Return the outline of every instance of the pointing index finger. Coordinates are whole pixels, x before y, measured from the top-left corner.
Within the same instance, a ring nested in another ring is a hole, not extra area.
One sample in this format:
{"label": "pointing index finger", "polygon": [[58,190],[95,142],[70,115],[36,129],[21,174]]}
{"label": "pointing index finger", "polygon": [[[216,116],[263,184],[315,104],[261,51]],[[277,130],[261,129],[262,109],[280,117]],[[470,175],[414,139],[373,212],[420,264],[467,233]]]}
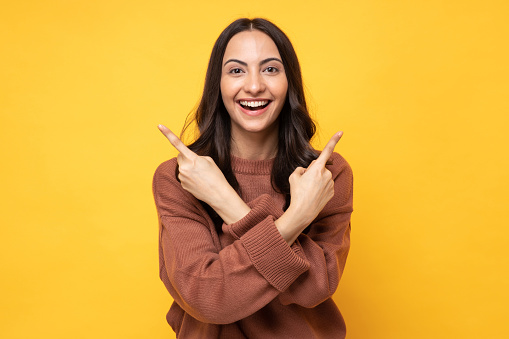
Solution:
{"label": "pointing index finger", "polygon": [[190,158],[196,155],[196,154],[187,147],[170,129],[163,125],[158,125],[159,130],[163,133],[170,142],[174,148],[178,150],[180,153],[186,157]]}
{"label": "pointing index finger", "polygon": [[326,145],[320,155],[316,160],[316,163],[324,167],[326,163],[332,154],[336,145],[342,137],[343,133],[344,132],[340,131],[332,136],[332,137]]}

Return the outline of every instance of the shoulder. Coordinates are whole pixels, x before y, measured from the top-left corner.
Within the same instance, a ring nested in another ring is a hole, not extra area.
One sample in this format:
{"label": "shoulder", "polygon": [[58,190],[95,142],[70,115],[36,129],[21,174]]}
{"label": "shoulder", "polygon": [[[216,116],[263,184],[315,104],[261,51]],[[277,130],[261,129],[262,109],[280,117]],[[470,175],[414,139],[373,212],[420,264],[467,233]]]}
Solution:
{"label": "shoulder", "polygon": [[348,162],[338,153],[334,152],[329,159],[331,164],[325,166],[331,171],[334,184],[334,196],[331,200],[331,205],[334,211],[339,212],[352,212],[353,184],[353,175],[352,170]]}
{"label": "shoulder", "polygon": [[176,176],[177,161],[176,157],[166,161],[160,164],[156,169],[153,178],[153,187],[154,193],[158,189],[169,186],[180,186]]}
{"label": "shoulder", "polygon": [[171,176],[175,177],[175,172],[177,165],[177,158],[172,158],[160,164],[156,169],[154,175],[154,181],[157,181],[167,179],[171,179],[166,177],[169,173]]}
{"label": "shoulder", "polygon": [[176,176],[177,160],[175,157],[160,164],[155,171],[153,178],[152,188],[156,206],[160,211],[161,214],[176,214],[176,210],[183,207],[189,210],[199,209],[199,203],[194,196],[182,188],[182,187]]}
{"label": "shoulder", "polygon": [[335,180],[338,176],[347,177],[351,178],[353,175],[351,167],[344,157],[342,157],[339,153],[333,152],[329,160],[331,164],[326,166],[329,171],[331,171],[333,179]]}

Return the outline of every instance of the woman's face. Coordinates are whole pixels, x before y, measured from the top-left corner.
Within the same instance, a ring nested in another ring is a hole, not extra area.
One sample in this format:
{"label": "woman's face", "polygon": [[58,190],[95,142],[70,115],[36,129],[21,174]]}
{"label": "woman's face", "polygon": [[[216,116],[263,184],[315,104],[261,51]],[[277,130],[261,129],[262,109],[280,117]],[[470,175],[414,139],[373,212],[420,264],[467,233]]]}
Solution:
{"label": "woman's face", "polygon": [[231,119],[232,137],[237,137],[243,133],[277,133],[277,120],[285,102],[288,86],[287,80],[280,54],[275,44],[269,36],[262,32],[254,30],[241,32],[233,36],[226,47],[222,65],[221,86],[222,99]]}

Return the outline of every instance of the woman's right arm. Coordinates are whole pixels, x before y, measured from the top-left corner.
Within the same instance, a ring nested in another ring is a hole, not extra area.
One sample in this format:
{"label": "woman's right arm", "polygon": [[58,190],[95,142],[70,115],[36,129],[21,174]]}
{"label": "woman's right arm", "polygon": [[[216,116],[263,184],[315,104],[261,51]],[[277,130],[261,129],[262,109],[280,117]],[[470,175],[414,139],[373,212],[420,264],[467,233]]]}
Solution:
{"label": "woman's right arm", "polygon": [[172,159],[159,167],[154,176],[153,191],[160,222],[160,239],[162,262],[161,277],[173,298],[185,311],[198,320],[210,323],[230,323],[246,317],[258,311],[291,285],[301,274],[309,269],[309,263],[299,251],[289,246],[276,227],[274,221],[277,214],[282,212],[275,209],[269,196],[263,195],[249,204],[250,211],[233,225],[240,230],[246,226],[249,230],[234,240],[232,244],[221,248],[218,237],[214,229],[214,225],[199,201],[182,187],[175,177],[176,160]]}

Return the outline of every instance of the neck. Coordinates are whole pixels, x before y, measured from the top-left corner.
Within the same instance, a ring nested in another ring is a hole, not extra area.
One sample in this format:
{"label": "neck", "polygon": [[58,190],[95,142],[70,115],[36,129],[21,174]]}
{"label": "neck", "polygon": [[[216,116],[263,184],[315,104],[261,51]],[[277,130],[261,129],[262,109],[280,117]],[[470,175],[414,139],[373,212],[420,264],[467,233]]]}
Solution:
{"label": "neck", "polygon": [[244,159],[251,160],[264,160],[274,158],[277,153],[278,137],[277,128],[275,130],[265,133],[252,133],[248,132],[236,133],[232,133],[231,151],[234,156]]}

